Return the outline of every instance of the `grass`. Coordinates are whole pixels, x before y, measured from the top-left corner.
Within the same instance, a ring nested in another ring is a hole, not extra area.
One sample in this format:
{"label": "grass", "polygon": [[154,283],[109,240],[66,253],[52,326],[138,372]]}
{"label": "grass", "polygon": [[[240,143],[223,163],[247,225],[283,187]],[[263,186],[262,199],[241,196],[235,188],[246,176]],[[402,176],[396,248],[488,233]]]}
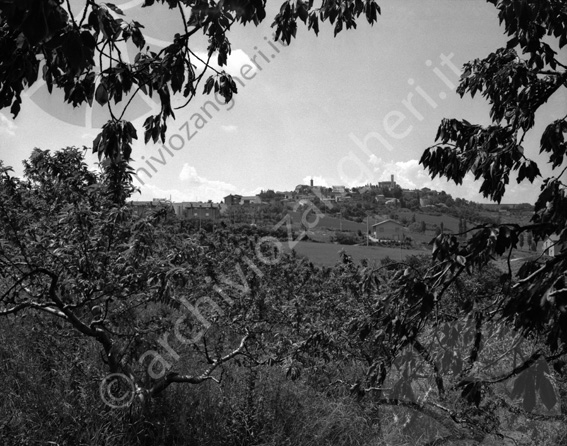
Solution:
{"label": "grass", "polygon": [[[366,223],[359,223],[349,220],[336,218],[329,215],[322,214],[319,218],[316,228],[324,228],[334,230],[353,231],[355,232],[359,230],[365,233],[366,231]],[[300,224],[302,217],[302,213],[298,212],[288,212],[294,224]],[[378,221],[371,219],[370,222],[370,226]]]}
{"label": "grass", "polygon": [[[371,265],[378,265],[381,259],[388,257],[394,260],[401,260],[410,255],[416,255],[429,254],[429,250],[407,249],[373,246],[342,245],[331,243],[316,243],[301,241],[294,246],[294,249],[297,253],[306,257],[313,263],[324,266],[334,266],[339,260],[339,253],[342,249],[358,263],[363,259],[368,259]],[[289,251],[289,245],[284,243],[284,247]]]}
{"label": "grass", "polygon": [[[531,261],[540,258],[540,254],[541,250],[537,252],[522,250],[517,249],[513,251],[510,263],[511,272],[513,277],[516,277],[517,274],[522,265],[527,261]],[[504,255],[495,261],[496,266],[503,272],[508,272],[508,266],[507,255]]]}
{"label": "grass", "polygon": [[[432,229],[434,225],[440,226],[441,223],[443,223],[445,230],[449,230],[455,233],[459,233],[459,219],[445,214],[441,215],[432,215],[425,213],[415,212],[416,222],[421,223],[419,222],[424,221],[429,229]],[[410,219],[412,214],[408,214]],[[468,222],[469,226],[472,225]]]}

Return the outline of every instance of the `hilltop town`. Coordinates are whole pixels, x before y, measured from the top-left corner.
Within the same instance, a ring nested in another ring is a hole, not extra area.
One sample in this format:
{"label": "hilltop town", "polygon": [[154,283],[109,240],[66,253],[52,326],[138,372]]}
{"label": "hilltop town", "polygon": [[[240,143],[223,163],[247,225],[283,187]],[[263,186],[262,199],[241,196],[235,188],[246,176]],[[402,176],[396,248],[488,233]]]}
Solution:
{"label": "hilltop town", "polygon": [[[475,225],[486,223],[527,222],[534,207],[528,203],[516,204],[480,204],[459,198],[455,198],[443,191],[437,191],[426,188],[409,190],[402,188],[391,174],[390,180],[352,188],[339,185],[331,187],[317,186],[312,179],[309,184],[300,184],[290,191],[267,190],[252,196],[244,196],[233,194],[226,196],[221,203],[207,202],[173,202],[167,199],[155,199],[151,201],[132,201],[136,215],[141,216],[161,208],[166,208],[178,219],[194,224],[199,228],[213,226],[220,223],[262,226],[275,226],[285,216],[289,216],[291,224],[296,230],[307,229],[306,239],[323,242],[334,242],[344,244],[393,243],[417,247],[427,244],[432,237],[442,232],[466,235],[467,230]],[[525,244],[528,248],[532,242],[528,239]]]}
{"label": "hilltop town", "polygon": [[225,196],[222,202],[216,203],[211,200],[194,202],[188,201],[176,202],[166,198],[156,198],[150,201],[132,201],[136,214],[142,215],[150,210],[165,206],[171,207],[179,219],[188,220],[218,220],[224,217],[233,222],[242,222],[255,223],[278,208],[281,212],[286,209],[295,210],[300,206],[314,206],[322,213],[360,223],[373,214],[405,214],[411,212],[425,211],[431,213],[438,211],[457,217],[479,222],[487,222],[505,219],[509,216],[520,212],[533,210],[533,205],[528,203],[512,204],[498,204],[494,203],[480,204],[460,198],[455,199],[443,191],[436,191],[426,187],[419,189],[405,189],[396,183],[394,174],[389,181],[384,181],[359,187],[350,188],[340,185],[330,187],[318,186],[311,180],[309,185],[301,184],[297,185],[294,190],[282,191],[267,190],[251,196],[232,194]]}

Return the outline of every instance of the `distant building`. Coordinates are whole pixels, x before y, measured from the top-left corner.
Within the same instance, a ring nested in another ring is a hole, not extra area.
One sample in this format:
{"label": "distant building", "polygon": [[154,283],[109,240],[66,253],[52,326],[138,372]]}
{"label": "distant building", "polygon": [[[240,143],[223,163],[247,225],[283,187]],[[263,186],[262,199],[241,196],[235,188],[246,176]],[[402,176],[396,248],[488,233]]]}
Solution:
{"label": "distant building", "polygon": [[380,194],[378,195],[376,195],[375,200],[380,204],[385,204],[386,202],[386,197],[384,195]]}
{"label": "distant building", "polygon": [[224,203],[229,206],[241,205],[240,204],[242,197],[243,196],[230,194],[229,196],[224,197]]}
{"label": "distant building", "polygon": [[401,240],[405,238],[405,227],[400,223],[394,220],[388,219],[381,222],[372,225],[372,232],[374,233],[374,237],[378,239],[388,239]]}
{"label": "distant building", "polygon": [[391,179],[390,181],[378,182],[378,187],[384,189],[394,189],[396,185],[395,181],[394,180],[394,175],[391,175]]}
{"label": "distant building", "polygon": [[312,194],[321,199],[325,196],[320,186],[312,186],[311,189]]}
{"label": "distant building", "polygon": [[186,220],[196,219],[199,220],[215,220],[219,218],[221,207],[219,203],[205,202],[182,202],[180,203],[173,203],[172,205],[176,215],[179,219]]}
{"label": "distant building", "polygon": [[331,192],[331,196],[334,200],[335,202],[344,201],[345,201],[346,197],[346,190],[345,186],[332,186]]}
{"label": "distant building", "polygon": [[260,204],[262,202],[260,197],[256,195],[257,196],[242,196],[240,202],[241,205]]}
{"label": "distant building", "polygon": [[172,204],[169,200],[163,199],[154,199],[151,201],[134,201],[130,202],[133,208],[133,212],[134,216],[138,217],[142,217],[148,215],[152,212],[157,211],[161,209],[171,209]]}
{"label": "distant building", "polygon": [[544,240],[543,245],[543,253],[551,257],[554,257],[562,250],[563,246],[559,241],[560,239],[558,234],[552,234]]}
{"label": "distant building", "polygon": [[309,192],[311,187],[311,186],[300,184],[301,185],[297,185],[295,189],[295,193],[301,194],[305,194]]}

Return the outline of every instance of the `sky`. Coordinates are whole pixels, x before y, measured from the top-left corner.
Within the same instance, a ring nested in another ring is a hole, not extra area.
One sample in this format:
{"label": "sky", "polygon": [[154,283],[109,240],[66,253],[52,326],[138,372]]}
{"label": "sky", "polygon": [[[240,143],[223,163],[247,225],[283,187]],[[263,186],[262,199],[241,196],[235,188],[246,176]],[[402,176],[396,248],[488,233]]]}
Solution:
{"label": "sky", "polygon": [[[319,186],[345,185],[351,187],[390,179],[391,174],[404,189],[428,187],[478,202],[488,202],[477,192],[481,184],[468,178],[459,186],[438,178],[432,179],[418,162],[424,150],[433,144],[439,123],[443,117],[464,118],[474,123],[488,124],[488,107],[483,98],[461,98],[455,91],[462,65],[469,60],[484,57],[506,43],[507,39],[498,23],[497,10],[483,0],[380,0],[382,13],[374,27],[361,18],[357,30],[343,31],[334,39],[331,26],[322,26],[319,36],[301,26],[294,41],[288,47],[274,41],[271,20],[277,12],[279,2],[268,1],[268,17],[260,26],[234,27],[230,35],[232,50],[227,71],[236,77],[238,93],[228,105],[219,97],[198,95],[186,108],[176,110],[176,119],[170,122],[166,144],[144,144],[142,123],[149,114],[158,112],[157,103],[149,97],[136,98],[127,114],[138,130],[139,139],[134,145],[133,166],[137,173],[134,182],[141,190],[133,199],[170,198],[175,201],[219,201],[228,194],[252,195],[267,189],[287,191],[312,180]],[[68,146],[89,147],[105,119],[105,111],[99,107],[73,109],[71,105],[62,105],[61,96],[47,94],[46,86],[39,82],[26,91],[20,115],[14,120],[8,110],[0,111],[0,159],[20,173],[22,160],[29,156],[34,147],[53,150]],[[179,18],[164,7],[140,8],[142,0],[114,0],[126,13],[146,25],[145,33],[149,43],[158,48],[171,40],[171,34],[181,29]],[[567,114],[567,95],[565,88],[536,116],[536,126],[526,138],[526,155],[545,163],[545,159],[538,155],[538,142],[545,123]],[[518,184],[513,179],[502,202],[534,202],[539,192],[539,182]],[[195,41],[195,51],[203,56],[205,47],[202,39]],[[72,0],[73,7],[80,9],[84,1]],[[94,165],[97,159],[89,152],[86,159]],[[544,175],[550,173],[545,166],[539,165]],[[184,98],[176,98],[173,103],[181,105]]]}

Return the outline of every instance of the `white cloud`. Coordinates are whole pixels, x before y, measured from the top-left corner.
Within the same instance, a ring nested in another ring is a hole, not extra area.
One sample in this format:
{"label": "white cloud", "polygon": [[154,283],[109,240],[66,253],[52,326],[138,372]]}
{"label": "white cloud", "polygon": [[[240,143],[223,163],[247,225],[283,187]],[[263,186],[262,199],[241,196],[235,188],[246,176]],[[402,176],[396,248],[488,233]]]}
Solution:
{"label": "white cloud", "polygon": [[[428,172],[420,165],[418,159],[412,159],[405,161],[386,161],[372,154],[366,162],[361,159],[358,160],[360,169],[365,169],[361,173],[355,172],[351,180],[348,175],[342,175],[341,179],[317,177],[313,177],[315,185],[330,187],[330,185],[343,185],[349,187],[358,187],[370,183],[375,184],[381,181],[389,181],[393,174],[396,183],[405,189],[420,189],[424,187],[439,191],[444,191],[454,196],[478,202],[489,201],[478,193],[480,185],[470,174],[465,176],[462,185],[456,185],[453,181],[449,182],[444,178],[437,177],[433,180]],[[303,184],[308,184],[312,176],[308,176],[303,179]]]}
{"label": "white cloud", "polygon": [[212,186],[207,187],[203,185],[196,187],[191,187],[183,190],[175,189],[163,189],[152,184],[146,184],[140,187],[140,195],[136,194],[131,198],[134,200],[150,200],[154,198],[161,198],[170,199],[174,202],[193,201],[201,201],[205,202],[211,200],[214,202],[221,202],[224,196],[225,196],[235,192],[232,190],[227,190],[217,189]]}
{"label": "white cloud", "polygon": [[262,187],[258,187],[252,190],[239,189],[235,186],[226,182],[215,180],[210,180],[199,175],[194,167],[185,163],[179,174],[179,178],[183,183],[185,187],[181,189],[164,189],[152,184],[145,184],[139,187],[141,194],[132,196],[132,200],[150,200],[154,198],[161,198],[170,199],[174,202],[191,201],[206,201],[221,202],[225,196],[232,194],[236,194],[244,196],[249,196],[256,195],[267,188]]}
{"label": "white cloud", "polygon": [[314,186],[327,187],[331,187],[331,186],[325,178],[321,176],[307,176],[302,180],[302,184],[309,185],[312,178]]}
{"label": "white cloud", "polygon": [[437,177],[432,179],[428,172],[420,165],[418,159],[411,159],[407,161],[385,161],[372,155],[368,162],[374,166],[375,178],[376,182],[390,180],[391,175],[394,175],[396,183],[404,188],[411,189],[427,187],[434,190],[446,192],[454,197],[460,197],[470,200],[479,201],[483,199],[478,192],[480,185],[478,182],[474,182],[474,177],[469,174],[465,176],[462,185],[456,185],[453,181],[448,182],[446,179]]}
{"label": "white cloud", "polygon": [[244,196],[254,196],[262,192],[263,191],[267,190],[270,188],[260,187],[256,187],[255,189],[249,190],[242,190],[237,194]]}
{"label": "white cloud", "polygon": [[236,192],[236,186],[222,181],[210,180],[199,175],[194,167],[185,163],[179,174],[179,178],[185,186],[181,189],[163,189],[157,186],[150,184],[146,184],[140,187],[141,191],[141,196],[132,197],[136,200],[149,200],[153,198],[165,198],[170,199],[175,202],[188,201],[206,201],[211,200],[214,202],[218,202],[222,201],[223,197]]}
{"label": "white cloud", "polygon": [[238,127],[239,126],[233,125],[221,125],[222,130],[226,131],[224,132],[232,133],[237,131]]}
{"label": "white cloud", "polygon": [[[233,76],[242,77],[241,69],[245,64],[251,67],[246,70],[244,74],[249,78],[250,78],[256,73],[257,69],[246,52],[240,49],[235,49],[228,56],[226,66],[220,67],[217,63],[217,53],[213,54],[210,60],[210,66],[219,71],[223,70]],[[203,61],[207,61],[208,57],[206,52],[197,51],[195,54]],[[194,60],[194,64],[200,72],[204,67],[204,63],[198,60]]]}
{"label": "white cloud", "polygon": [[135,200],[148,201],[154,198],[161,198],[170,199],[175,202],[186,201],[199,201],[194,199],[188,194],[180,191],[176,189],[162,189],[152,184],[143,184],[145,185],[139,186],[140,190],[140,194],[134,194],[131,199]]}
{"label": "white cloud", "polygon": [[372,154],[369,158],[369,162],[372,164],[376,164],[380,162],[380,159],[374,154]]}
{"label": "white cloud", "polygon": [[0,134],[2,135],[15,136],[15,132],[18,128],[16,124],[11,119],[7,117],[2,113],[0,113]]}
{"label": "white cloud", "polygon": [[186,163],[185,163],[179,175],[179,179],[188,185],[188,190],[182,195],[189,197],[190,201],[198,200],[205,201],[210,199],[214,201],[221,201],[223,197],[229,194],[238,192],[236,186],[222,181],[212,180],[199,176],[195,168]]}

